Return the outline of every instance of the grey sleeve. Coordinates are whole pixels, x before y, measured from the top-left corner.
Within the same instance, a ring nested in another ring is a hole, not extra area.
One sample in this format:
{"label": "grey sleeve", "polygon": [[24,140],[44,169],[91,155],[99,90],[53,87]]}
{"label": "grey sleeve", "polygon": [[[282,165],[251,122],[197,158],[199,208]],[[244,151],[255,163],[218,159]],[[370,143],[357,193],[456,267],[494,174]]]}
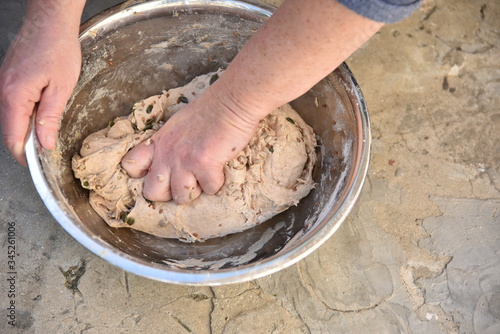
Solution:
{"label": "grey sleeve", "polygon": [[341,4],[358,14],[375,21],[387,23],[392,23],[400,21],[411,14],[415,10],[416,10],[422,1],[423,0],[338,0]]}

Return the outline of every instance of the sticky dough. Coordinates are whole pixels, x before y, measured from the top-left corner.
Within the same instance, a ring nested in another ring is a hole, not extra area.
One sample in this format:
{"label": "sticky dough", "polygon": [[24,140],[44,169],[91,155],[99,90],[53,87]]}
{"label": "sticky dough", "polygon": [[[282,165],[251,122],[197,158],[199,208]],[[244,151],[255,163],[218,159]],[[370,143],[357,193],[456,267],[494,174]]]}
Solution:
{"label": "sticky dough", "polygon": [[246,230],[297,204],[314,186],[312,170],[316,160],[315,149],[316,141],[313,131],[288,104],[271,113],[259,123],[258,130],[247,146],[232,160],[224,166],[225,182],[221,190],[214,196],[203,194],[187,205],[178,205],[173,202],[151,202],[142,197],[143,179],[130,178],[119,163],[129,149],[151,137],[171,115],[210,85],[210,79],[223,74],[219,71],[198,77],[184,87],[176,88],[138,102],[134,106],[134,110],[129,116],[117,118],[107,127],[88,136],[83,142],[80,152],[73,157],[72,165],[75,176],[80,180],[83,187],[90,190],[89,201],[97,213],[112,227],[132,228],[164,238],[175,238],[189,242],[200,241]]}

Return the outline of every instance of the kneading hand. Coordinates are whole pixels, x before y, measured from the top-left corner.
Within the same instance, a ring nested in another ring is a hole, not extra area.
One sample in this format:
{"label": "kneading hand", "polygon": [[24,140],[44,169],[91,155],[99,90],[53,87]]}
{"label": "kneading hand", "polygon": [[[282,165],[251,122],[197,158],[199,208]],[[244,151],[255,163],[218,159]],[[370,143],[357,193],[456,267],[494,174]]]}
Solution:
{"label": "kneading hand", "polygon": [[130,176],[136,178],[145,176],[143,194],[145,198],[154,201],[167,201],[172,199],[179,204],[185,204],[198,197],[202,191],[208,194],[215,194],[224,184],[223,164],[232,159],[243,149],[253,136],[259,121],[258,119],[245,119],[241,118],[242,113],[236,113],[214,96],[212,88],[215,84],[206,91],[172,116],[150,140],[137,146],[127,153],[122,160],[122,166]]}

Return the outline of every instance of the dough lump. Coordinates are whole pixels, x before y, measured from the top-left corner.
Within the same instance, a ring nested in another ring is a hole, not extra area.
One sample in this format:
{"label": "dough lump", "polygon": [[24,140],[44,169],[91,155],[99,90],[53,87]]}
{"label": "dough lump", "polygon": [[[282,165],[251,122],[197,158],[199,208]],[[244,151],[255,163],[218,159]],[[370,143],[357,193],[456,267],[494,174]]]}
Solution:
{"label": "dough lump", "polygon": [[188,242],[200,241],[246,230],[295,205],[313,189],[312,170],[316,160],[315,150],[316,142],[314,132],[289,105],[284,105],[271,113],[259,123],[257,132],[250,142],[236,157],[224,166],[225,182],[221,190],[214,196],[203,194],[187,205],[178,205],[173,202],[151,202],[142,197],[143,179],[130,178],[121,167],[120,161],[129,149],[151,137],[171,115],[210,85],[210,81],[223,74],[219,71],[198,77],[184,87],[176,88],[137,102],[129,116],[117,118],[105,128],[90,135],[84,140],[80,152],[73,157],[72,165],[75,176],[80,180],[83,187],[90,190],[89,201],[96,212],[112,227],[132,228],[164,238],[175,238]]}

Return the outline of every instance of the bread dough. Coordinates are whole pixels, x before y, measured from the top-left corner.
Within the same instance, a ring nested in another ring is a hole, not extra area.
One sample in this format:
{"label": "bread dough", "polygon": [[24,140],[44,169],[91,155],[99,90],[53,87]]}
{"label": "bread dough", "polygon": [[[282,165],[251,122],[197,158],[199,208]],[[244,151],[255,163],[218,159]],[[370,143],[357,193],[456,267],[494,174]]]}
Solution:
{"label": "bread dough", "polygon": [[130,178],[120,165],[122,157],[133,147],[151,137],[172,114],[210,85],[210,81],[223,73],[219,71],[198,77],[184,87],[173,89],[137,102],[129,116],[117,118],[105,128],[88,136],[83,142],[80,152],[73,157],[72,165],[75,176],[80,180],[83,187],[90,190],[89,201],[93,208],[110,226],[132,228],[164,238],[175,238],[189,242],[200,241],[246,230],[297,204],[299,200],[307,195],[314,186],[312,172],[316,159],[315,151],[316,141],[314,132],[288,104],[271,113],[259,123],[257,132],[241,153],[224,166],[225,183],[216,195],[203,194],[187,205],[178,205],[173,202],[151,202],[142,197],[143,179]]}

